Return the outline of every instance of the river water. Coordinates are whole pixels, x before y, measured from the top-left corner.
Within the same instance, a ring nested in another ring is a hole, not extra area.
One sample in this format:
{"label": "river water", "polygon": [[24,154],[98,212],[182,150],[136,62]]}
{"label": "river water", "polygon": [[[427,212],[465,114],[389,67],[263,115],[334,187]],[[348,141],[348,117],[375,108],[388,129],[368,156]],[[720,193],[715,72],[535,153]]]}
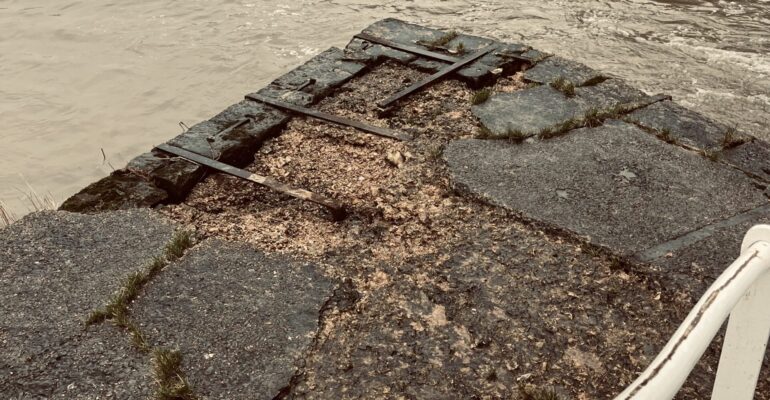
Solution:
{"label": "river water", "polygon": [[525,43],[584,63],[599,70],[624,78],[645,91],[670,93],[679,103],[770,141],[770,0],[736,1],[644,1],[640,0],[596,1],[562,0],[521,1],[417,0],[410,1],[372,0],[345,1],[301,0],[278,2],[251,0],[157,0],[127,1],[0,0],[0,200],[18,217],[28,212],[30,187],[42,196],[49,194],[58,202],[157,144],[181,132],[179,121],[191,125],[212,115],[329,46],[344,46],[352,35],[379,18],[393,17],[437,27],[450,27],[470,33]]}

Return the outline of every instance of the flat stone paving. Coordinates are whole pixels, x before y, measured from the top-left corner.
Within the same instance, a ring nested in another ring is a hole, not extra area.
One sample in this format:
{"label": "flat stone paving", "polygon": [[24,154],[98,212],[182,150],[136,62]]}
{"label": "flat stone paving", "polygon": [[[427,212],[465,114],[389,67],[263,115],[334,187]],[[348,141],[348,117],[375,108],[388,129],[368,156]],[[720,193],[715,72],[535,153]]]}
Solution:
{"label": "flat stone paving", "polygon": [[90,312],[100,306],[117,289],[128,274],[160,253],[174,230],[174,226],[146,209],[95,215],[85,215],[62,212],[47,212],[32,214],[0,232],[0,361],[0,391],[4,398],[57,398],[66,399],[125,398],[150,394],[147,364],[122,333],[109,326],[84,331],[84,322]]}
{"label": "flat stone paving", "polygon": [[462,140],[449,143],[444,154],[456,186],[494,203],[521,213],[526,217],[588,237],[592,242],[608,247],[618,253],[631,255],[704,226],[767,203],[767,198],[746,175],[732,168],[711,161],[694,152],[669,145],[633,125],[618,121],[608,121],[599,128],[574,130],[565,136],[533,143],[514,144],[496,141]]}
{"label": "flat stone paving", "polygon": [[178,348],[184,356],[184,371],[191,382],[197,395],[212,399],[272,399],[289,383],[296,369],[296,364],[304,355],[315,336],[321,311],[325,303],[332,295],[334,283],[320,275],[314,266],[293,262],[281,257],[268,257],[246,245],[209,239],[178,262],[166,269],[147,289],[133,307],[135,318],[153,345],[168,348]]}

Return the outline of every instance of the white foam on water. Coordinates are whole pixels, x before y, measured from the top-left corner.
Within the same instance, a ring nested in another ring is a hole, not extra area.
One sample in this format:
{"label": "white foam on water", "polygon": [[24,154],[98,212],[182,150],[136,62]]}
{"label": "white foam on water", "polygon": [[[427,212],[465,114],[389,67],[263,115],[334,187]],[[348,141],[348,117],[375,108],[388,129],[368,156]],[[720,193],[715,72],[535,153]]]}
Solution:
{"label": "white foam on water", "polygon": [[755,74],[759,74],[765,77],[770,77],[770,56],[765,54],[744,52],[721,49],[700,44],[694,44],[692,39],[673,37],[668,43],[669,46],[677,48],[695,57],[704,58],[710,65],[717,64],[729,67],[738,67]]}

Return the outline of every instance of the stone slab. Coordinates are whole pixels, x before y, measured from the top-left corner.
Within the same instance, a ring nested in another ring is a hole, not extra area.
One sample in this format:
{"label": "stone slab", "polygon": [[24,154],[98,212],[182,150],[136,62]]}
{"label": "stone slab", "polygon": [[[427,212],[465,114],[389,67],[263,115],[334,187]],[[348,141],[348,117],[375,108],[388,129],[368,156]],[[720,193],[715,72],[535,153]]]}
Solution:
{"label": "stone slab", "polygon": [[533,136],[545,130],[556,127],[574,118],[583,118],[590,110],[607,111],[621,104],[651,103],[655,101],[652,97],[630,86],[620,79],[609,79],[595,85],[575,88],[574,96],[568,96],[548,85],[541,85],[536,87],[510,93],[498,93],[490,97],[486,102],[472,107],[472,112],[491,133],[492,138],[507,137],[510,131],[520,132],[528,136]]}
{"label": "stone slab", "polygon": [[592,242],[607,247],[620,254],[631,255],[711,223],[767,203],[767,199],[742,172],[721,164],[712,162],[694,152],[669,145],[631,124],[612,120],[597,128],[576,130],[565,136],[539,142],[518,144],[480,140],[461,140],[450,143],[443,154],[451,171],[453,184],[459,189],[481,197],[494,204],[519,212],[526,217],[588,237]]}
{"label": "stone slab", "polygon": [[738,168],[756,178],[766,183],[770,183],[770,144],[757,138],[752,141],[723,151],[722,156],[723,161]]}
{"label": "stone slab", "polygon": [[576,86],[583,86],[598,80],[604,79],[604,75],[580,63],[562,58],[557,56],[552,56],[538,63],[533,67],[525,72],[524,77],[526,80],[543,84],[551,83],[561,78],[570,82]]}
{"label": "stone slab", "polygon": [[168,193],[154,184],[150,179],[123,169],[121,169],[102,179],[89,185],[62,203],[60,210],[76,212],[92,212],[138,208],[151,207],[165,201],[168,197]]}
{"label": "stone slab", "polygon": [[529,136],[536,135],[542,131],[561,124],[574,118],[583,116],[592,106],[578,97],[568,97],[559,91],[547,85],[543,85],[534,88],[510,93],[499,93],[492,96],[484,103],[472,106],[472,112],[491,133],[493,137],[505,137],[512,131],[520,132]]}
{"label": "stone slab", "polygon": [[0,391],[4,398],[58,398],[62,399],[127,398],[146,398],[151,388],[146,359],[132,348],[128,336],[109,326],[102,326],[84,331],[84,322],[91,311],[101,306],[119,287],[128,274],[136,270],[160,253],[172,235],[174,227],[148,210],[134,210],[87,215],[59,211],[34,213],[0,231]]}
{"label": "stone slab", "polygon": [[296,369],[295,363],[305,354],[316,333],[320,312],[332,294],[334,283],[319,274],[316,267],[277,257],[269,257],[245,245],[210,239],[191,251],[179,262],[169,267],[148,286],[146,291],[135,303],[132,314],[153,345],[180,349],[184,357],[183,368],[196,393],[205,398],[248,399],[271,399],[288,384]]}
{"label": "stone slab", "polygon": [[575,87],[575,95],[587,102],[594,108],[601,110],[605,110],[610,109],[620,104],[627,104],[640,102],[651,99],[649,95],[629,85],[622,80],[612,78],[591,86]]}
{"label": "stone slab", "polygon": [[649,129],[659,132],[667,131],[673,139],[680,143],[700,149],[720,148],[728,127],[710,120],[691,110],[685,108],[671,101],[664,101],[636,111],[627,115],[624,119]]}

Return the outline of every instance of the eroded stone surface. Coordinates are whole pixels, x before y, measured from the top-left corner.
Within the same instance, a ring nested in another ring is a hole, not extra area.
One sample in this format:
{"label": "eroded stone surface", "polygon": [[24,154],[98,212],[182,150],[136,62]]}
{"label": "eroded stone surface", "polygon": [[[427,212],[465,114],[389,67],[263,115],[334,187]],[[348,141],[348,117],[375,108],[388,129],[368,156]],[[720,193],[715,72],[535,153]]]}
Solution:
{"label": "eroded stone surface", "polygon": [[557,56],[552,56],[538,63],[532,68],[525,72],[525,79],[534,82],[544,84],[553,82],[561,78],[572,83],[576,86],[582,86],[604,78],[604,75],[580,63],[562,58]]}
{"label": "eroded stone surface", "polygon": [[678,105],[670,101],[664,101],[636,111],[628,115],[625,119],[657,132],[666,132],[677,142],[701,149],[709,149],[720,146],[729,127],[712,121],[695,112]]}
{"label": "eroded stone surface", "polygon": [[150,211],[136,210],[87,215],[58,212],[44,212],[32,214],[7,228],[0,230],[0,393],[9,398],[58,398],[62,399],[137,398],[147,397],[150,387],[147,360],[133,349],[126,335],[109,326],[102,326],[84,331],[84,322],[91,311],[97,308],[119,288],[125,278],[160,253],[172,235],[173,226]]}
{"label": "eroded stone surface", "polygon": [[88,186],[69,198],[60,206],[61,210],[77,212],[90,212],[116,210],[136,208],[151,207],[167,199],[168,195],[165,191],[153,184],[149,179],[125,170],[117,170],[110,175]]}
{"label": "eroded stone surface", "polygon": [[568,135],[546,141],[520,145],[480,140],[460,140],[447,145],[444,156],[449,165],[455,185],[484,198],[493,203],[519,212],[528,217],[589,237],[595,243],[606,246],[621,254],[636,253],[710,223],[766,203],[767,199],[744,174],[721,164],[712,162],[691,151],[668,145],[632,125],[617,121],[607,121],[603,127],[577,130]]}
{"label": "eroded stone surface", "polygon": [[211,240],[188,253],[183,260],[167,268],[136,302],[132,312],[153,345],[180,349],[185,358],[183,368],[197,394],[207,398],[239,399],[272,398],[289,382],[296,369],[295,363],[302,357],[315,336],[321,309],[332,294],[333,283],[319,274],[314,267],[274,256],[268,257],[247,245]]}

